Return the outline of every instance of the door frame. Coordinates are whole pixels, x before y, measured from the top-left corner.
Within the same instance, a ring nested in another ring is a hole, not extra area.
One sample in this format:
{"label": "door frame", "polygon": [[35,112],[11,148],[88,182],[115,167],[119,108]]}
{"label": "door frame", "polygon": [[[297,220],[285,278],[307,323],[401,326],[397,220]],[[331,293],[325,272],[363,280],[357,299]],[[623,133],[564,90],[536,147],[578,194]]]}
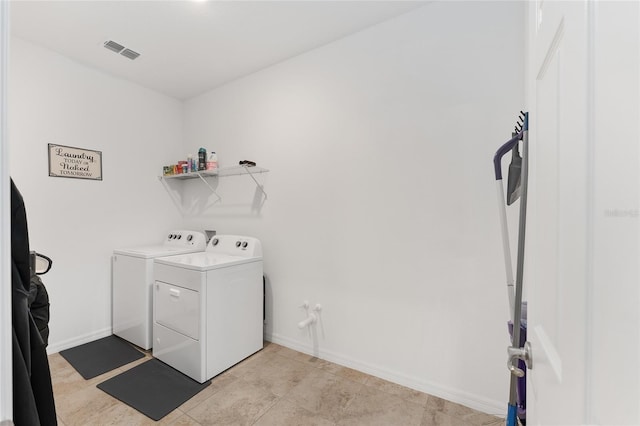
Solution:
{"label": "door frame", "polygon": [[8,61],[9,31],[8,27],[9,19],[9,0],[0,0],[0,325],[0,375],[2,379],[0,383],[0,425],[12,424],[13,414],[12,369],[12,327],[11,281],[10,210],[10,176],[8,170],[9,163],[8,156],[9,150],[7,124]]}

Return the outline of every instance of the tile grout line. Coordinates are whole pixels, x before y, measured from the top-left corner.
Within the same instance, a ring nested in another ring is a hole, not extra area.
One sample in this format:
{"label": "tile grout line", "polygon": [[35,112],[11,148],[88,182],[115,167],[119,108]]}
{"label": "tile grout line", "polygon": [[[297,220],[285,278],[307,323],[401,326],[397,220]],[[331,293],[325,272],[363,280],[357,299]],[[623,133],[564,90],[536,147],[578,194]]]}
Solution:
{"label": "tile grout line", "polygon": [[[360,393],[365,384],[369,380],[368,376],[364,382],[360,382],[346,377],[339,376],[338,374],[321,367],[313,365],[310,361],[315,357],[309,356],[310,358],[306,360],[303,364],[308,366],[313,371],[315,371],[330,375],[337,379],[349,381],[358,385],[358,389],[355,393],[354,397],[348,401],[348,402],[340,411],[337,420],[335,419],[326,417],[320,413],[314,413],[301,406],[294,400],[285,397],[293,391],[295,387],[289,390],[283,397],[283,398],[310,413],[317,415],[326,420],[331,422],[336,426],[342,419],[349,406],[350,406]],[[333,365],[340,365],[316,357],[318,359]],[[281,356],[289,360],[298,361],[294,359],[281,354]],[[343,368],[349,368],[347,367],[339,366]]]}
{"label": "tile grout line", "polygon": [[357,391],[352,399],[348,401],[344,408],[340,411],[340,414],[338,420],[334,422],[336,425],[344,418],[345,414],[349,408],[358,397],[361,393],[362,390],[365,385],[365,383],[359,383],[359,387]]}
{"label": "tile grout line", "polygon": [[255,425],[258,421],[273,409],[275,405],[283,399],[283,396],[278,396],[274,394],[271,392],[273,395],[277,396],[276,400],[262,413],[252,421],[251,425]]}

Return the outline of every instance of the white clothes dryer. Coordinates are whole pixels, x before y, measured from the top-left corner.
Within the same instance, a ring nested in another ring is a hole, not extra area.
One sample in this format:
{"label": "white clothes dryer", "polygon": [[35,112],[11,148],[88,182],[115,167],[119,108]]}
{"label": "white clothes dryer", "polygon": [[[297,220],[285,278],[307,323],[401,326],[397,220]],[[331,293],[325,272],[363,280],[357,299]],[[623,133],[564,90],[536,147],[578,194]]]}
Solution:
{"label": "white clothes dryer", "polygon": [[218,235],[211,239],[205,252],[168,257],[156,258],[154,264],[155,287],[154,292],[153,356],[202,384],[208,380],[261,349],[263,345],[263,267],[261,243],[256,238],[228,235]]}
{"label": "white clothes dryer", "polygon": [[152,327],[153,263],[154,258],[176,254],[203,252],[206,247],[206,238],[203,232],[184,230],[176,230],[169,233],[162,244],[157,245],[120,249],[115,249],[112,259],[112,330],[114,334],[146,350],[152,348]]}

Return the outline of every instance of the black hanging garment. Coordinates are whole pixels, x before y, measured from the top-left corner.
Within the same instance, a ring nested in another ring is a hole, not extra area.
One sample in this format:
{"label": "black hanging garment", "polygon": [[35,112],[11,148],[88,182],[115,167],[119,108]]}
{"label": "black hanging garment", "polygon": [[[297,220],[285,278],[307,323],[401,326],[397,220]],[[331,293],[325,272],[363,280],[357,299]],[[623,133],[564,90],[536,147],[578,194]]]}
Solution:
{"label": "black hanging garment", "polygon": [[28,305],[35,324],[43,341],[45,348],[48,344],[49,329],[48,325],[50,317],[50,306],[48,293],[44,284],[39,276],[38,276],[32,268],[30,282],[30,288],[28,300]]}
{"label": "black hanging garment", "polygon": [[11,179],[11,241],[12,275],[12,317],[13,333],[12,337],[13,373],[13,421],[16,426],[57,425],[57,421],[48,361],[44,343],[29,311],[30,269],[30,256],[26,213],[23,198]]}

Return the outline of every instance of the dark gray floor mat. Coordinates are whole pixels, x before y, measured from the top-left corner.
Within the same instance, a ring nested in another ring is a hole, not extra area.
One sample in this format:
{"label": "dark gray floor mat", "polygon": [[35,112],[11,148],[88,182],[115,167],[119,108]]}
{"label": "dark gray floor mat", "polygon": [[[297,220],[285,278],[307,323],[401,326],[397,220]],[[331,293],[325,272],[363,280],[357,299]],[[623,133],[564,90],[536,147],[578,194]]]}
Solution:
{"label": "dark gray floor mat", "polygon": [[107,337],[72,348],[60,352],[60,355],[66,359],[85,379],[90,379],[141,358],[145,355],[132,345],[119,337],[112,335]]}
{"label": "dark gray floor mat", "polygon": [[151,359],[97,385],[98,388],[130,406],[150,418],[157,421],[181,405],[209,385],[211,381],[201,384],[156,359]]}

